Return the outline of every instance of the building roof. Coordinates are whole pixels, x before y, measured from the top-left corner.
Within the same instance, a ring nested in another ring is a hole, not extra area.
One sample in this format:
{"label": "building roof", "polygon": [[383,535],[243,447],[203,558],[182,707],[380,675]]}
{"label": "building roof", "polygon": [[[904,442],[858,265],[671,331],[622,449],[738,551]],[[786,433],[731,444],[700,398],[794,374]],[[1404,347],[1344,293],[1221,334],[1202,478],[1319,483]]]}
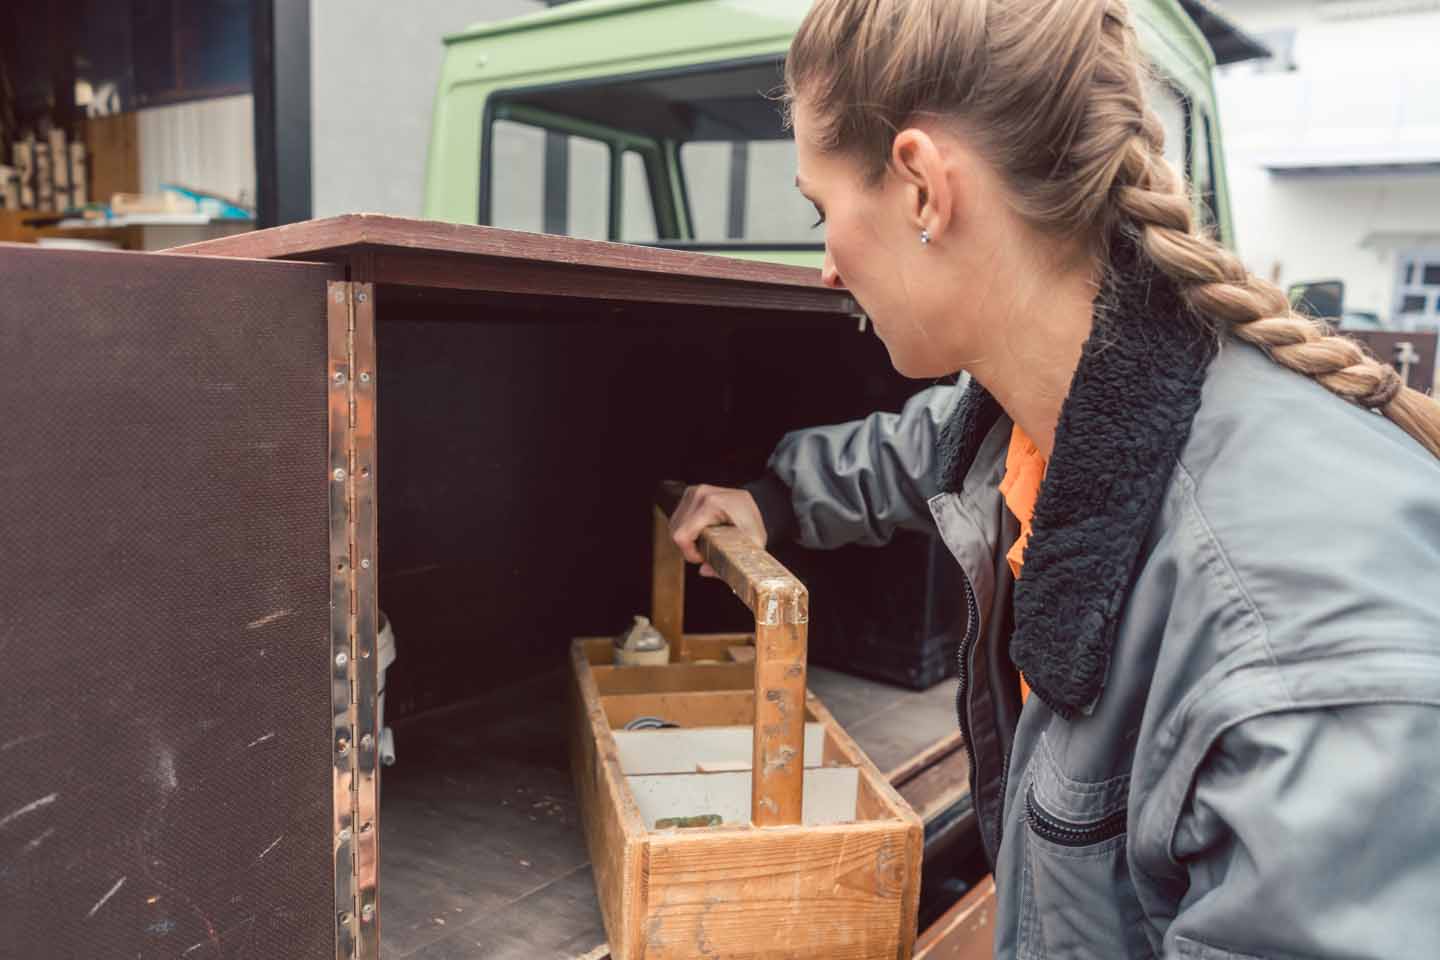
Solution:
{"label": "building roof", "polygon": [[1271,57],[1271,51],[1262,43],[1247,33],[1211,0],[1180,0],[1182,6],[1201,30],[1214,52],[1218,65]]}

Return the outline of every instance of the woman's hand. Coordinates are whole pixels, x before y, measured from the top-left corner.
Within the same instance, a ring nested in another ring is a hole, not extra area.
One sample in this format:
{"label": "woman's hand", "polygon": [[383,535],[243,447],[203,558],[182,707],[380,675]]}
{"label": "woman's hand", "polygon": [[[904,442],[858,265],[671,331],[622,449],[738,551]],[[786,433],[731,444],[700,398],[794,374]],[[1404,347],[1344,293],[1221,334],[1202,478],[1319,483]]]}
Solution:
{"label": "woman's hand", "polygon": [[674,541],[689,562],[701,564],[700,573],[708,578],[718,576],[703,559],[696,546],[696,540],[704,529],[711,526],[732,524],[762,549],[766,544],[766,533],[762,516],[752,495],[746,490],[703,485],[687,487],[679,504],[670,519],[669,526]]}

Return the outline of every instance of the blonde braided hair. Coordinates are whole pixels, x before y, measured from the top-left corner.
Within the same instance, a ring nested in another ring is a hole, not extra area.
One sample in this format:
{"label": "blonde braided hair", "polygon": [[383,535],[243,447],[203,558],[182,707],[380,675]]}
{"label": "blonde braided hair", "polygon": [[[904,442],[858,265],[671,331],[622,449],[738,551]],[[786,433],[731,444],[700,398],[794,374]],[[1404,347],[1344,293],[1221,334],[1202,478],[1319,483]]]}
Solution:
{"label": "blonde braided hair", "polygon": [[1164,158],[1164,127],[1144,99],[1144,68],[1124,0],[817,0],[794,38],[786,64],[787,100],[803,97],[816,115],[821,148],[855,152],[872,182],[884,175],[895,133],[922,115],[954,118],[1008,181],[1017,211],[1038,227],[1062,236],[1084,238],[1102,253],[1118,230],[1134,233],[1148,259],[1174,281],[1194,313],[1352,403],[1381,412],[1440,458],[1440,402],[1405,385],[1394,368],[1374,358],[1359,344],[1294,311],[1278,287],[1250,273],[1237,257],[1198,225],[1185,182]]}

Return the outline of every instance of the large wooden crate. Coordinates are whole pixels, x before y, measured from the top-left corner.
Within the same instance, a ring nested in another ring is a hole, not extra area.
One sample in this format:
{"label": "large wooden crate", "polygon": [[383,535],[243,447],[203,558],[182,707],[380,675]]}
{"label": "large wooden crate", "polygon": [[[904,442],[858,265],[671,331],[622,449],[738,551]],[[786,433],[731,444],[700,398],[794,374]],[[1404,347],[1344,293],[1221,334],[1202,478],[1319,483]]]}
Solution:
{"label": "large wooden crate", "polygon": [[[682,627],[683,561],[668,535],[666,512],[656,508],[653,619],[672,645],[672,662],[660,667],[616,666],[608,637],[573,642],[573,771],[610,947],[614,960],[701,958],[825,958],[829,960],[905,960],[914,948],[923,838],[921,821],[823,706],[805,687],[808,593],[785,568],[730,527],[711,528],[699,542],[707,561],[756,615],[755,635],[685,636]],[[710,814],[723,818],[719,826],[657,828],[660,821]],[[625,730],[638,717],[660,717],[678,728]]]}

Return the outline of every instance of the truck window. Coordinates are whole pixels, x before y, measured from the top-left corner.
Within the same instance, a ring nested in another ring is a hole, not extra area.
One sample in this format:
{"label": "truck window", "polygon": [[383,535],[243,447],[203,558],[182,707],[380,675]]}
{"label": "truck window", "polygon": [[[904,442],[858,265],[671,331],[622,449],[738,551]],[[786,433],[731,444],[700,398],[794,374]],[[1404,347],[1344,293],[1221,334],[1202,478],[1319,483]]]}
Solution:
{"label": "truck window", "polygon": [[[611,237],[632,242],[691,241],[712,245],[823,244],[823,234],[812,228],[815,212],[794,187],[795,149],[773,94],[783,78],[781,61],[774,56],[707,66],[612,77],[504,93],[494,99],[495,117],[548,118],[559,129],[592,133],[611,144],[619,163],[620,225],[612,225]],[[489,222],[504,227],[501,217],[517,200],[505,197],[514,187],[522,190],[527,211],[535,204],[536,159],[518,146],[502,149],[501,118],[493,122],[488,164]],[[608,198],[608,189],[596,189],[595,195]],[[535,224],[535,213],[527,212],[526,223]]]}
{"label": "truck window", "polygon": [[1186,103],[1174,87],[1152,75],[1146,79],[1146,93],[1150,106],[1159,115],[1165,130],[1165,157],[1178,172],[1188,173],[1185,157],[1185,150],[1188,139],[1186,129],[1188,112]]}
{"label": "truck window", "polygon": [[549,131],[537,126],[501,119],[492,126],[492,154],[497,169],[503,171],[503,186],[492,194],[491,224],[498,227],[535,232],[547,232],[594,239],[607,239],[610,156],[610,148],[599,140]]}
{"label": "truck window", "polygon": [[1218,203],[1215,184],[1215,160],[1213,152],[1210,118],[1204,110],[1193,105],[1178,89],[1159,77],[1153,75],[1146,80],[1147,99],[1161,119],[1166,131],[1165,154],[1168,161],[1189,180],[1200,203],[1200,212],[1204,225],[1212,230],[1218,229]]}
{"label": "truck window", "polygon": [[649,178],[645,158],[635,150],[626,150],[623,155],[622,208],[620,240],[630,243],[653,243],[659,236]]}
{"label": "truck window", "polygon": [[689,202],[694,240],[707,244],[745,243],[750,244],[823,244],[823,229],[814,229],[815,210],[795,187],[796,152],[793,140],[776,122],[777,131],[784,139],[685,142],[680,149],[680,165]]}

